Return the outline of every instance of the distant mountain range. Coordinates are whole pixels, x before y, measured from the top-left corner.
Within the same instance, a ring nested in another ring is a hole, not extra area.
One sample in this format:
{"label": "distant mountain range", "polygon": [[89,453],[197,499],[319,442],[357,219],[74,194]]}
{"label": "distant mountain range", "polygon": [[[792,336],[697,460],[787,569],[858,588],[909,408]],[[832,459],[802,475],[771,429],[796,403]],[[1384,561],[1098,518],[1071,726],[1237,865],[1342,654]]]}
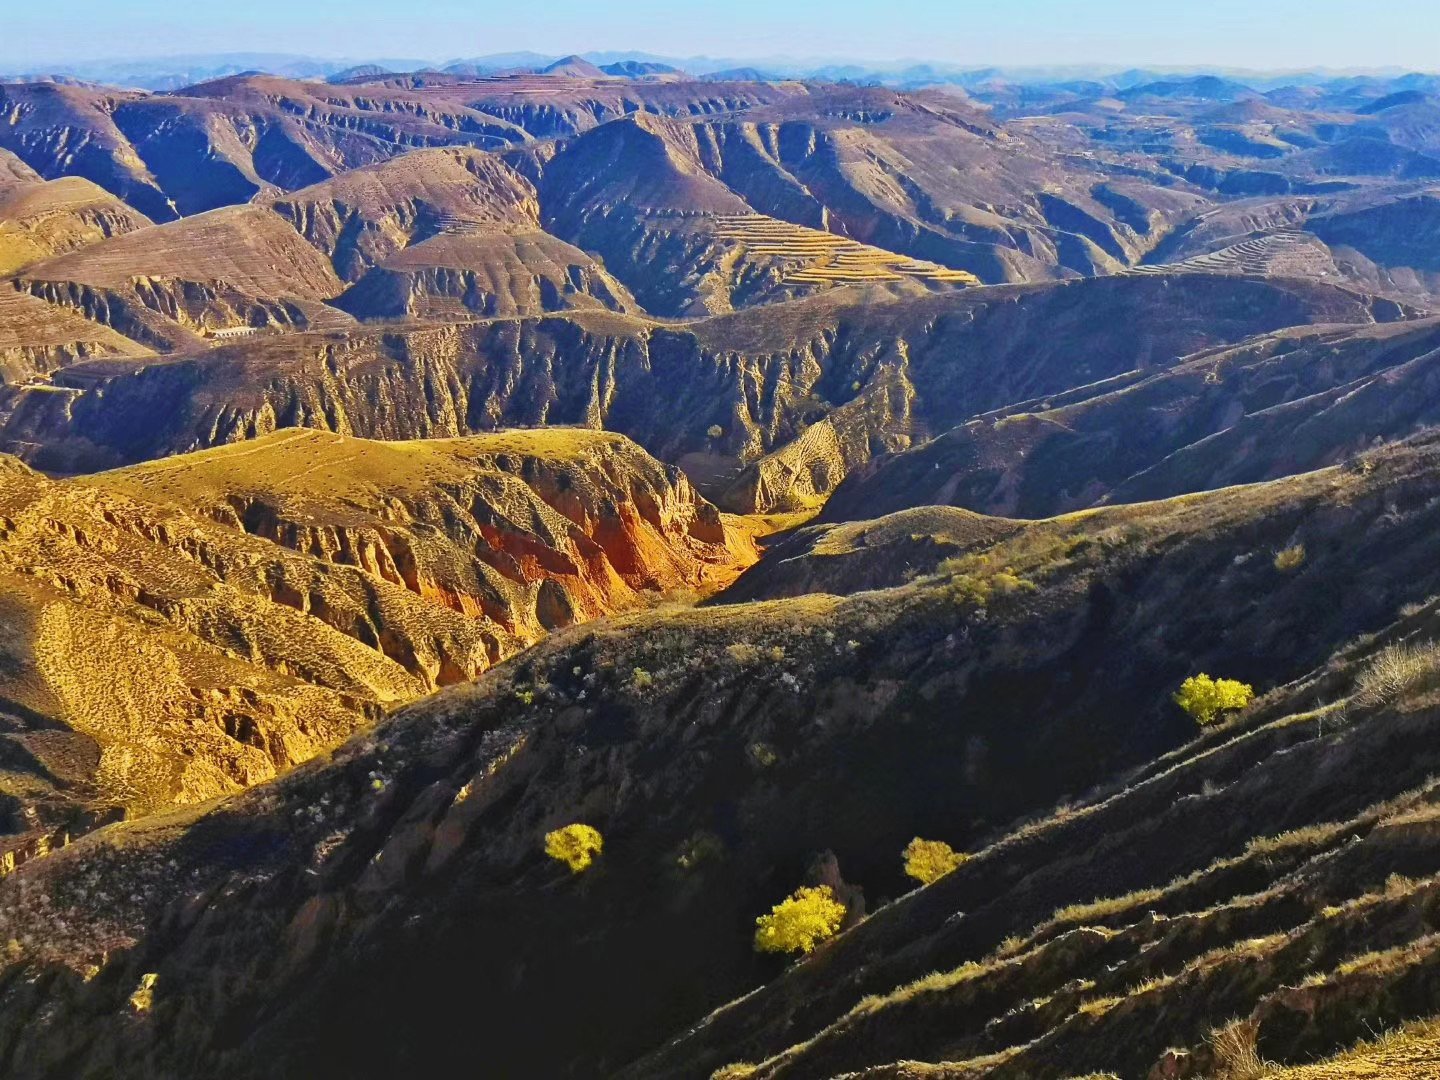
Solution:
{"label": "distant mountain range", "polygon": [[0,67],[0,81],[29,81],[57,79],[162,91],[233,75],[260,72],[296,79],[333,79],[353,74],[429,71],[468,76],[591,66],[605,74],[632,77],[682,72],[701,77],[723,76],[880,84],[904,90],[946,84],[968,89],[995,83],[1042,85],[1091,82],[1117,92],[1150,83],[1208,75],[1237,80],[1261,92],[1284,86],[1315,86],[1346,80],[1380,79],[1394,84],[1394,91],[1434,88],[1438,77],[1395,70],[1338,70],[1320,68],[1300,71],[1260,72],[1229,68],[1126,68],[1102,65],[1026,67],[988,67],[913,60],[877,61],[850,58],[736,57],[672,57],[639,52],[595,51],[570,56],[519,51],[445,60],[406,58],[333,58],[267,53],[190,54],[148,58],[116,58]]}

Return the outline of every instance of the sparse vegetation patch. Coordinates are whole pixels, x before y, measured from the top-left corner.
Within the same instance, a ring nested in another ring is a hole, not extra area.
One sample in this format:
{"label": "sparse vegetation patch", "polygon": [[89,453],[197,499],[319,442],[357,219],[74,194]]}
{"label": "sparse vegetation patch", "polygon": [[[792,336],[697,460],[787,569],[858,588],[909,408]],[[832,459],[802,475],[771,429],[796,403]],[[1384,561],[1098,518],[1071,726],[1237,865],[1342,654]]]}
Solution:
{"label": "sparse vegetation patch", "polygon": [[1440,680],[1440,642],[1398,643],[1385,648],[1375,655],[1357,679],[1354,698],[1356,703],[1363,706],[1374,706],[1391,703],[1407,692],[1433,688]]}

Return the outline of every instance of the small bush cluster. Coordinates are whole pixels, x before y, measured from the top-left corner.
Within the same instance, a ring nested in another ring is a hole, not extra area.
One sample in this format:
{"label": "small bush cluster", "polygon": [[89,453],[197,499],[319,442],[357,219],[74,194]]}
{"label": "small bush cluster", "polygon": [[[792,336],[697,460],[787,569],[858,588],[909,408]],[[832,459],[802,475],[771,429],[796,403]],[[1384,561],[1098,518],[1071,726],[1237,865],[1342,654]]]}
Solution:
{"label": "small bush cluster", "polygon": [[771,768],[779,761],[779,756],[776,750],[769,744],[757,741],[748,746],[747,751],[751,761],[757,766],[764,768]]}
{"label": "small bush cluster", "polygon": [[601,853],[603,846],[603,838],[599,831],[588,825],[575,823],[547,833],[545,837],[545,851],[547,855],[566,864],[573,873],[581,873],[592,864],[595,855]]}
{"label": "small bush cluster", "polygon": [[983,612],[993,599],[1037,591],[1038,586],[1018,575],[1013,567],[1007,566],[997,570],[991,569],[989,556],[983,554],[962,556],[945,560],[937,568],[937,573],[950,576],[949,590],[957,604]]}
{"label": "small bush cluster", "polygon": [[1254,697],[1253,686],[1230,679],[1215,679],[1207,674],[1202,673],[1186,679],[1174,696],[1174,701],[1183,709],[1201,726],[1207,726],[1215,722],[1221,713],[1245,708]]}
{"label": "small bush cluster", "polygon": [[1283,573],[1290,573],[1300,568],[1306,560],[1306,550],[1303,544],[1297,544],[1283,549],[1276,553],[1273,562],[1275,569]]}
{"label": "small bush cluster", "polygon": [[969,860],[969,855],[955,851],[947,844],[941,841],[925,840],[916,836],[906,847],[903,853],[905,873],[923,884],[929,884],[944,876]]}
{"label": "small bush cluster", "polygon": [[758,952],[810,953],[819,942],[832,936],[839,930],[847,911],[846,906],[837,900],[832,889],[827,886],[801,888],[772,909],[771,913],[757,918],[754,945]]}

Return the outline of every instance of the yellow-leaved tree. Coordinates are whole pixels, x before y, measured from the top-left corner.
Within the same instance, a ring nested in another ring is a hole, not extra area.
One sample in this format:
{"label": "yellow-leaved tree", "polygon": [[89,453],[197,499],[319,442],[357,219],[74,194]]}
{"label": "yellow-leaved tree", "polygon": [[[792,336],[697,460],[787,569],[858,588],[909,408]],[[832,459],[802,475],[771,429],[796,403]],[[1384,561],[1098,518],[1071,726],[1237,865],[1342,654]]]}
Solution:
{"label": "yellow-leaved tree", "polygon": [[771,914],[758,917],[754,948],[761,952],[811,952],[819,942],[834,935],[841,926],[847,910],[846,906],[837,900],[830,886],[801,888],[772,909]]}
{"label": "yellow-leaved tree", "polygon": [[1202,726],[1212,724],[1221,712],[1241,709],[1248,705],[1254,696],[1253,688],[1248,684],[1229,679],[1215,679],[1207,674],[1202,673],[1185,680],[1174,696],[1174,701]]}
{"label": "yellow-leaved tree", "polygon": [[927,885],[967,862],[970,856],[953,850],[949,845],[941,841],[926,840],[916,837],[906,847],[903,852],[905,874]]}
{"label": "yellow-leaved tree", "polygon": [[545,839],[546,854],[567,864],[572,872],[580,873],[592,864],[594,856],[603,850],[603,838],[599,831],[588,825],[578,823],[565,826],[546,834]]}

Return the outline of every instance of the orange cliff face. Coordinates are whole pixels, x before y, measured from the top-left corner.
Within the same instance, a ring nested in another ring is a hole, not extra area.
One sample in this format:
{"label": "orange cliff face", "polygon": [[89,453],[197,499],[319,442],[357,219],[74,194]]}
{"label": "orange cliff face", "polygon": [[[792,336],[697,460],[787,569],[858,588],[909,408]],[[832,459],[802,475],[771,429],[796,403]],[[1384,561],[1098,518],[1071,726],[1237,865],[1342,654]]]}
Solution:
{"label": "orange cliff face", "polygon": [[22,805],[0,829],[12,859],[118,813],[142,813],[242,790],[334,746],[389,708],[451,683],[466,681],[565,625],[655,603],[666,594],[711,592],[755,561],[754,541],[695,493],[687,479],[618,435],[560,429],[391,445],[301,430],[86,478],[51,481],[6,457],[0,460],[0,574],[5,633],[0,642],[0,738],[21,764],[8,786]]}

